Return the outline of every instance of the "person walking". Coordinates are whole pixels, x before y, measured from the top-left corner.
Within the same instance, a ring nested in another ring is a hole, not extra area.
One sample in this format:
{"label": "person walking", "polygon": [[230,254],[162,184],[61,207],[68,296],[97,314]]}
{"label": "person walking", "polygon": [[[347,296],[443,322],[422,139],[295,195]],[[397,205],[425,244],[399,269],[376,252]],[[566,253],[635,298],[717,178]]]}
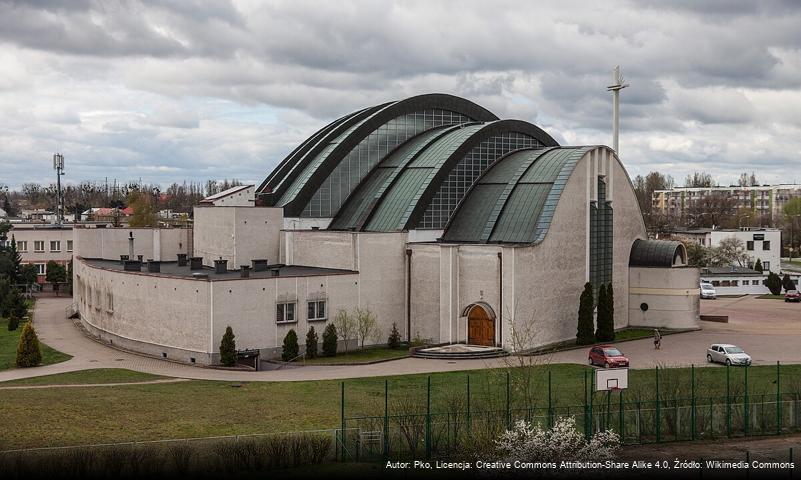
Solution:
{"label": "person walking", "polygon": [[654,329],[654,346],[657,350],[661,349],[661,340],[662,336],[659,330],[658,329]]}

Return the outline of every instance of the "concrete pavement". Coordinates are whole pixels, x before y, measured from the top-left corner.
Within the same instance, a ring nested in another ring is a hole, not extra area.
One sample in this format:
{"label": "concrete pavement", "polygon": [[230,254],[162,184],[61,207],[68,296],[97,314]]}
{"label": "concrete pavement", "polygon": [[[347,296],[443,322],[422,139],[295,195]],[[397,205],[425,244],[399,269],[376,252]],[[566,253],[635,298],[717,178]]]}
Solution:
{"label": "concrete pavement", "polygon": [[[296,367],[273,371],[251,372],[221,370],[191,366],[116,350],[89,339],[64,315],[65,308],[70,304],[70,298],[43,298],[36,302],[35,325],[40,339],[51,347],[73,356],[71,360],[57,364],[29,369],[16,369],[0,371],[0,381],[5,381],[96,368],[123,368],[136,371],[177,378],[230,381],[292,381],[338,379],[506,367],[514,358],[483,360],[437,360],[410,358],[370,365],[314,366]],[[654,350],[651,338],[621,343],[618,347],[630,358],[632,368],[649,368],[655,366],[673,366],[706,365],[706,348],[712,343],[734,343],[744,348],[754,358],[754,364],[801,363],[801,304],[787,304],[781,301],[743,297],[703,301],[701,305],[702,313],[730,315],[730,324],[703,322],[701,331],[665,336],[660,351]],[[535,363],[587,363],[587,348],[537,356]]]}

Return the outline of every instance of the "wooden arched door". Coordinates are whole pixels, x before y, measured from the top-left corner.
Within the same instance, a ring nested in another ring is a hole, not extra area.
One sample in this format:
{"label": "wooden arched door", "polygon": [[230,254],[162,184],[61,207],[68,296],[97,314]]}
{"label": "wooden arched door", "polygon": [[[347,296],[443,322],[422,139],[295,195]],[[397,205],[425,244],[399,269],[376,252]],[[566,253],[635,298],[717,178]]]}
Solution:
{"label": "wooden arched door", "polygon": [[477,304],[471,307],[468,313],[468,344],[474,345],[491,346],[495,346],[495,322],[493,317],[481,305]]}

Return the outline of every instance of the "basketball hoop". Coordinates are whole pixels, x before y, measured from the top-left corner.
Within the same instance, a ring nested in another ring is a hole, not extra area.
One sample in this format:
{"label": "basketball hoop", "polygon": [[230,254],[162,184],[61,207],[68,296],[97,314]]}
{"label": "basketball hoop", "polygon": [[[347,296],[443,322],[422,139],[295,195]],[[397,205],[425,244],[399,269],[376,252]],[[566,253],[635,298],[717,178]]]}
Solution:
{"label": "basketball hoop", "polygon": [[608,391],[612,392],[617,391],[621,391],[627,388],[628,384],[628,368],[612,368],[608,369],[595,369],[595,391]]}

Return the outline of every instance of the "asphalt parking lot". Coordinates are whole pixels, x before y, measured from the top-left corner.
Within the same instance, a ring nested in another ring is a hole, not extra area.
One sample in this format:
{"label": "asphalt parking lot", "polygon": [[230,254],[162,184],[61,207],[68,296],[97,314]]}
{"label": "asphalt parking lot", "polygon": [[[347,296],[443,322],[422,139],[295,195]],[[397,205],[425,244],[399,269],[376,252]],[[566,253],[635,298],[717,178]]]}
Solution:
{"label": "asphalt parking lot", "polygon": [[[801,363],[801,304],[771,299],[759,299],[755,295],[736,298],[723,298],[701,301],[701,315],[728,315],[729,323],[702,322],[700,331],[663,336],[661,350],[654,350],[652,339],[646,339],[621,343],[617,346],[631,360],[631,368],[646,368],[656,366],[673,366],[706,365],[706,350],[712,343],[730,343],[742,347],[752,358],[754,365],[774,364],[778,361],[785,363]],[[581,349],[557,353],[550,356],[551,362],[564,362],[587,363],[587,349]]]}

